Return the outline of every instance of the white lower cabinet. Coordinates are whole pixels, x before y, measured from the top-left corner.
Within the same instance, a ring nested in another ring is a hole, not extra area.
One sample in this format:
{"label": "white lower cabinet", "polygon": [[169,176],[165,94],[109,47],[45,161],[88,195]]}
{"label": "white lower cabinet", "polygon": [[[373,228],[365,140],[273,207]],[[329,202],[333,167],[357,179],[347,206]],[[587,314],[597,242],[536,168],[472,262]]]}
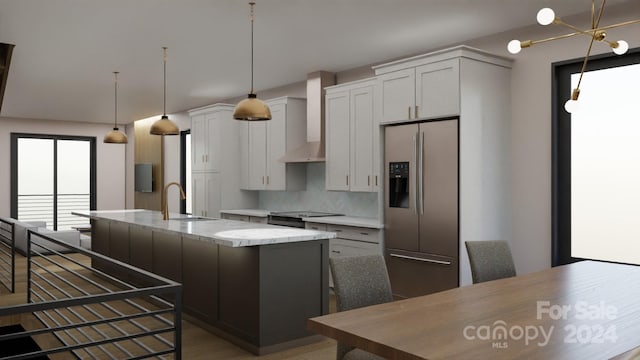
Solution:
{"label": "white lower cabinet", "polygon": [[[341,225],[324,224],[320,223],[306,222],[305,225],[306,229],[322,231],[335,232],[337,237],[329,240],[329,258],[335,258],[353,256],[373,255],[378,254],[382,255],[382,245],[381,238],[382,232],[378,229]],[[329,286],[333,288],[333,280],[330,272],[329,281]]]}
{"label": "white lower cabinet", "polygon": [[198,173],[194,172],[192,175],[192,214],[196,216],[219,217],[221,202],[221,182],[220,173],[210,173],[212,172]]}

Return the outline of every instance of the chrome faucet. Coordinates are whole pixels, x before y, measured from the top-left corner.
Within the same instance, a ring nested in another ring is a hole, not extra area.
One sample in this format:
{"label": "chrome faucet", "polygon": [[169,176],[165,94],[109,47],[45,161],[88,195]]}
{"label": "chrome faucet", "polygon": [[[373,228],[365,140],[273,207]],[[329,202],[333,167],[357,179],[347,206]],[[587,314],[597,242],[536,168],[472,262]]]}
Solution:
{"label": "chrome faucet", "polygon": [[163,200],[163,220],[166,220],[165,221],[169,219],[168,202],[168,189],[171,185],[175,185],[179,188],[181,196],[181,199],[186,199],[186,196],[183,189],[180,184],[181,183],[175,182],[170,182],[164,187]]}

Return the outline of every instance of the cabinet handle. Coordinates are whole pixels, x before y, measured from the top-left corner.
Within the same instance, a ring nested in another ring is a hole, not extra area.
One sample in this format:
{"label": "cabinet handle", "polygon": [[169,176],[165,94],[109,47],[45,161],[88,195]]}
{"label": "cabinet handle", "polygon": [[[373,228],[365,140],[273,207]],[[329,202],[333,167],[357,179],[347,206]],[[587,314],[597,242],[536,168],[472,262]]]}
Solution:
{"label": "cabinet handle", "polygon": [[408,110],[408,119],[411,119],[411,108],[409,105]]}
{"label": "cabinet handle", "polygon": [[377,188],[378,184],[378,175],[375,175],[375,185]]}
{"label": "cabinet handle", "polygon": [[269,182],[269,177],[267,174],[266,179],[266,183],[268,186]]}
{"label": "cabinet handle", "polygon": [[331,250],[332,253],[340,254],[341,252],[337,250]]}
{"label": "cabinet handle", "polygon": [[362,235],[368,236],[370,234],[366,232],[360,232],[361,236]]}
{"label": "cabinet handle", "polygon": [[419,118],[419,106],[417,105],[415,105],[415,117],[416,119]]}
{"label": "cabinet handle", "polygon": [[367,180],[368,186],[372,185],[370,183],[370,175],[367,176]]}
{"label": "cabinet handle", "polygon": [[342,230],[340,229],[334,229],[333,232],[342,232]]}
{"label": "cabinet handle", "polygon": [[346,175],[346,186],[349,186],[349,177],[350,176]]}
{"label": "cabinet handle", "polygon": [[265,182],[265,176],[262,176],[262,183],[264,186]]}

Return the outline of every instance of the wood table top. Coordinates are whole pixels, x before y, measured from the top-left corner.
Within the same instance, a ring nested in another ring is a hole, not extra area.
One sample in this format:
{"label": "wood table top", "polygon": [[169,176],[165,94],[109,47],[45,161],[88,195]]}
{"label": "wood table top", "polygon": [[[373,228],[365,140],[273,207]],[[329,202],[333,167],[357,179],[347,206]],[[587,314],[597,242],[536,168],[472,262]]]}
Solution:
{"label": "wood table top", "polygon": [[640,267],[636,266],[589,261],[584,261],[525,275],[463,287],[428,295],[308,319],[308,329],[336,340],[391,359],[500,359],[527,358],[560,359],[606,359],[622,354],[640,346]]}

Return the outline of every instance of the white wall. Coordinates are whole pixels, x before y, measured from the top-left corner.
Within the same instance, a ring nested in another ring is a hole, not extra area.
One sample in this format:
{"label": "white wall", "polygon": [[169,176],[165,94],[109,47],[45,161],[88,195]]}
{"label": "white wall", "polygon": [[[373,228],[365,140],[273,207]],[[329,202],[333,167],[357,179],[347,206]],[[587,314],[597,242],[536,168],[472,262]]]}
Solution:
{"label": "white wall", "polygon": [[[511,241],[513,255],[518,273],[527,273],[550,267],[551,261],[551,89],[552,84],[551,63],[560,61],[584,57],[589,42],[587,37],[577,37],[536,45],[523,51],[517,55],[512,55],[507,52],[506,45],[511,39],[534,40],[571,32],[557,26],[546,27],[536,26],[497,35],[471,41],[465,43],[497,54],[513,57],[514,61],[511,76],[512,98],[512,117],[511,132],[513,192],[513,233]],[[603,16],[602,24],[613,24],[631,19],[630,14],[638,15],[638,4],[630,1],[626,7],[608,7]],[[624,39],[629,43],[631,48],[640,47],[640,25],[632,25],[607,31],[610,40]],[[578,19],[572,18],[566,20],[572,24],[589,28],[588,15]],[[591,53],[595,54],[611,52],[605,43],[595,43]]]}
{"label": "white wall", "polygon": [[126,150],[124,145],[116,144],[106,144],[102,142],[104,135],[112,129],[111,125],[73,122],[40,120],[6,118],[2,117],[0,121],[0,145],[2,149],[0,153],[0,177],[0,216],[10,216],[10,179],[11,173],[10,168],[11,164],[10,137],[11,132],[62,135],[85,136],[96,136],[97,168],[97,210],[120,209],[125,207],[125,166],[125,158]]}

